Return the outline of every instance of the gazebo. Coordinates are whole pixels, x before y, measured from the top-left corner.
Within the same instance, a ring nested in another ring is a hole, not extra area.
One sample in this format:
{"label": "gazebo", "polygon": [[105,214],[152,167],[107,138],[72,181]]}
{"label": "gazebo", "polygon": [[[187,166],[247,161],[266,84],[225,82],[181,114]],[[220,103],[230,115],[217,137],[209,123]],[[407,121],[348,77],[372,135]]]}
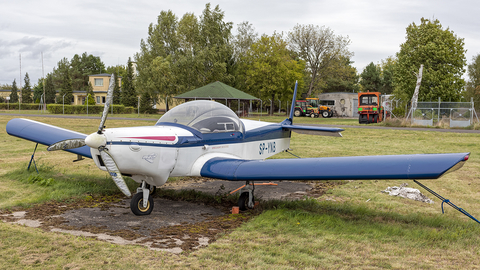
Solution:
{"label": "gazebo", "polygon": [[[186,102],[192,100],[206,100],[225,101],[225,105],[231,108],[232,101],[237,101],[238,107],[236,113],[239,115],[245,115],[250,106],[252,100],[260,100],[260,99],[239,90],[223,83],[218,81],[217,81],[204,86],[190,91],[174,97],[174,98],[179,99],[184,99]],[[245,110],[245,104],[247,101],[250,103],[247,107],[247,110]]]}

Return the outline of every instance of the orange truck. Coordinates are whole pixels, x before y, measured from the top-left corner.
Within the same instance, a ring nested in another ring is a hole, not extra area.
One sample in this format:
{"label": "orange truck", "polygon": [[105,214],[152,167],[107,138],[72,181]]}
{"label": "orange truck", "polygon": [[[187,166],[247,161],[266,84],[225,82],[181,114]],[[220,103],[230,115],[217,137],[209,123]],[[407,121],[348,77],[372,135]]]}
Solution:
{"label": "orange truck", "polygon": [[361,124],[378,123],[383,121],[384,108],[383,107],[380,100],[381,96],[381,92],[359,92],[358,95],[358,100],[359,104],[358,105],[359,123]]}

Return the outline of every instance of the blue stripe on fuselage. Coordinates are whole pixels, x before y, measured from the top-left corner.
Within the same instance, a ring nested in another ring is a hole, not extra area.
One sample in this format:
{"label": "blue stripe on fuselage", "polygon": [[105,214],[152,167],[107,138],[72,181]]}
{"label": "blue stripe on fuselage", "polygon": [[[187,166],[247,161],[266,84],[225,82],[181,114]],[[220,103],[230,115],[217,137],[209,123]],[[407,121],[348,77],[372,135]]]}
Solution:
{"label": "blue stripe on fuselage", "polygon": [[118,141],[108,142],[108,145],[127,145],[134,143],[144,146],[163,147],[194,147],[207,145],[230,144],[244,143],[263,140],[269,140],[283,138],[289,138],[291,135],[291,131],[288,131],[282,128],[281,124],[273,124],[258,128],[248,131],[244,134],[238,131],[234,132],[201,133],[193,128],[178,124],[172,123],[163,123],[160,125],[173,126],[185,129],[191,132],[195,136],[179,136],[177,144],[164,144],[143,142],[132,142]]}

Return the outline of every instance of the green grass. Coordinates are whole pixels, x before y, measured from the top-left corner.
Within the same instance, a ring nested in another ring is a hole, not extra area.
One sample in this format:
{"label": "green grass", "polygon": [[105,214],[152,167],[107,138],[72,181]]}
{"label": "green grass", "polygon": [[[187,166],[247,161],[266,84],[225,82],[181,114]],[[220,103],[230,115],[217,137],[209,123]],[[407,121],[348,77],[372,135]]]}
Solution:
{"label": "green grass", "polygon": [[[91,269],[129,269],[136,267],[148,269],[169,268],[195,268],[222,269],[226,268],[285,269],[411,269],[480,269],[480,225],[446,205],[445,214],[441,214],[440,201],[436,198],[434,204],[427,204],[387,195],[380,192],[390,186],[397,186],[405,182],[433,198],[411,181],[392,180],[387,181],[351,181],[334,188],[320,198],[294,202],[276,201],[261,204],[263,212],[231,233],[223,236],[210,246],[188,254],[174,255],[135,246],[119,246],[91,239],[59,234],[0,222],[0,269]],[[291,145],[294,154],[305,157],[462,152],[472,152],[469,160],[461,170],[447,175],[438,180],[420,181],[474,216],[480,219],[480,154],[479,134],[441,133],[430,131],[347,129],[342,133],[344,138],[322,137],[293,134]],[[5,134],[5,124],[14,116],[0,116],[0,210],[55,200],[119,193],[105,172],[98,170],[91,160],[71,163],[75,156],[66,152],[50,153],[40,146],[35,155],[42,179],[55,179],[51,185],[42,185],[40,181],[29,181],[32,171],[25,171],[35,144]],[[85,133],[94,132],[99,120],[40,118],[36,120]],[[108,119],[107,127],[152,125],[151,121],[133,121]],[[196,194],[182,194],[200,202],[209,198]],[[294,158],[286,153],[281,153],[274,158]],[[274,123],[284,119],[280,116],[278,120],[266,120]],[[331,119],[303,119],[325,121]]]}

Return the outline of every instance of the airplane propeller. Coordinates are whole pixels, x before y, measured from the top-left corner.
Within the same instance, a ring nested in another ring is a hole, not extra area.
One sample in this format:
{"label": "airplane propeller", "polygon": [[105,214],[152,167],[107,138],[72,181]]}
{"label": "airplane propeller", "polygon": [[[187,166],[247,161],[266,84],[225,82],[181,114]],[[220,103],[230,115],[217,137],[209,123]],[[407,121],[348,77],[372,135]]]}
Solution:
{"label": "airplane propeller", "polygon": [[84,139],[69,139],[57,142],[51,145],[46,149],[49,151],[64,150],[82,147],[86,145],[92,148],[98,149],[98,150],[108,172],[117,186],[125,195],[130,197],[131,194],[112,155],[111,155],[106,147],[107,140],[103,132],[104,125],[107,117],[109,108],[113,98],[114,80],[114,74],[111,75],[109,87],[107,93],[107,97],[98,131],[89,135]]}

